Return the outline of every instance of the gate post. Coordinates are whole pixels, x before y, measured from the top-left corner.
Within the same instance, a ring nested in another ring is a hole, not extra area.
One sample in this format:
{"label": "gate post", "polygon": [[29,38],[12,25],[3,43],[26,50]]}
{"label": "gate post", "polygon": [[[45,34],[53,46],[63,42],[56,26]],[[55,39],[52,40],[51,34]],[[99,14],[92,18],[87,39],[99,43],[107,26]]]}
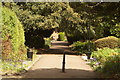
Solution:
{"label": "gate post", "polygon": [[62,68],[62,72],[65,72],[65,50],[63,53],[63,61],[62,64],[63,62]]}

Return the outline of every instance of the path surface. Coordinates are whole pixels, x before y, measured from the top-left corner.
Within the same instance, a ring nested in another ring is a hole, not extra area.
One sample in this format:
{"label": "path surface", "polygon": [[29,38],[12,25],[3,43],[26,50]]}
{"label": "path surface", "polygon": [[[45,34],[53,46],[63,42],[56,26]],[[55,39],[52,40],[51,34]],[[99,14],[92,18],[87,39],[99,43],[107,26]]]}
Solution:
{"label": "path surface", "polygon": [[19,78],[17,77],[24,78],[96,78],[99,76],[94,72],[93,71],[89,65],[86,65],[85,61],[84,61],[79,57],[81,56],[71,55],[67,55],[66,53],[66,60],[65,69],[66,67],[65,73],[62,73],[62,67],[63,57],[63,53],[64,51],[68,53],[72,53],[71,52],[68,46],[67,42],[63,42],[57,41],[58,42],[53,42],[52,45],[53,45],[49,50],[48,49],[49,53],[60,53],[62,54],[38,54],[42,56],[41,57],[30,69],[31,70],[27,70],[29,71],[19,76],[16,77]]}
{"label": "path surface", "polygon": [[39,50],[38,53],[42,53],[53,54],[63,54],[65,52],[67,54],[74,54],[74,52],[70,50],[70,48],[68,46],[68,42],[62,41],[55,41],[51,43],[52,47],[51,45],[50,49],[44,50]]}
{"label": "path surface", "polygon": [[81,60],[80,56],[66,55],[66,72],[64,73],[63,74],[61,69],[62,67],[62,57],[64,56],[60,55],[50,55],[46,54],[48,55],[42,55],[42,56],[38,62],[26,73],[20,76],[23,78],[94,78],[99,77],[95,74],[97,73],[94,73],[90,67],[91,66],[86,65],[86,63],[82,60]]}

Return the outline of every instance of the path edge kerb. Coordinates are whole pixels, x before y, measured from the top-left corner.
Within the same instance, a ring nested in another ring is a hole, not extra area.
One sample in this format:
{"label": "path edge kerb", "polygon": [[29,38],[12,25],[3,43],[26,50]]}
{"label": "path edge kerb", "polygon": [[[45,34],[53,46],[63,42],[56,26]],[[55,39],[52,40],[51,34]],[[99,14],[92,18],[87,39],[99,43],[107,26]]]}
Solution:
{"label": "path edge kerb", "polygon": [[37,55],[37,59],[36,57],[35,60],[33,60],[29,66],[25,68],[25,70],[29,70],[41,57],[41,55]]}

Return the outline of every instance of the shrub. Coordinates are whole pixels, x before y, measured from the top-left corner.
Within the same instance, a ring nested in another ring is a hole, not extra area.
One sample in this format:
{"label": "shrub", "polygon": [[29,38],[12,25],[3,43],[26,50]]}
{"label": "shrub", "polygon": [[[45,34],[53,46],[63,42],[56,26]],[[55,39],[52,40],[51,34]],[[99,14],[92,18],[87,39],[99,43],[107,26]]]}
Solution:
{"label": "shrub", "polygon": [[99,50],[97,51],[92,52],[91,57],[91,61],[90,65],[96,70],[107,74],[113,75],[120,74],[120,49],[118,48],[113,49],[109,48],[105,48],[101,49],[97,49]]}
{"label": "shrub", "polygon": [[65,39],[65,33],[64,32],[60,32],[58,35],[58,40],[60,41],[64,41]]}
{"label": "shrub", "polygon": [[118,55],[119,49],[115,48],[116,49],[104,48],[103,49],[99,49],[96,51],[92,52],[91,57],[97,58],[96,59],[96,60],[102,63],[104,63],[107,59],[109,56]]}
{"label": "shrub", "polygon": [[51,39],[49,38],[44,38],[45,42],[44,48],[49,48],[51,45]]}
{"label": "shrub", "polygon": [[98,48],[102,48],[106,47],[113,48],[120,47],[118,43],[119,43],[119,42],[118,38],[111,36],[103,38],[97,40],[94,42],[97,49]]}
{"label": "shrub", "polygon": [[13,12],[9,9],[5,7],[3,7],[2,12],[2,21],[3,19],[2,32],[1,30],[2,34],[1,36],[2,38],[2,49],[3,47],[2,54],[2,59],[13,59],[11,60],[22,58],[23,60],[24,56],[23,55],[25,54],[22,54],[26,52],[24,42],[25,42],[24,35],[24,31],[23,27],[17,17],[14,12]]}
{"label": "shrub", "polygon": [[80,40],[85,41],[90,39],[91,40],[95,38],[96,37],[95,32],[92,28],[89,30],[88,30],[85,28],[80,29],[76,29],[72,28],[74,29],[71,28],[67,30],[65,30],[65,32],[66,36],[69,43],[72,44],[77,41],[82,41]]}
{"label": "shrub", "polygon": [[72,43],[76,42],[80,40],[84,40],[84,38],[83,34],[80,34],[80,33],[76,31],[76,33],[74,33],[71,31],[73,33],[67,32],[66,31],[67,42],[68,40],[69,44],[74,44]]}
{"label": "shrub", "polygon": [[81,54],[86,53],[87,54],[90,50],[90,52],[94,51],[95,47],[94,49],[94,45],[93,42],[89,41],[91,42],[84,42],[76,41],[78,42],[74,42],[71,46],[72,47],[71,50],[76,51],[77,51]]}
{"label": "shrub", "polygon": [[25,35],[26,43],[25,41],[26,46],[30,47],[28,48],[33,48],[37,49],[45,47],[44,46],[45,42],[43,38],[43,36],[39,35],[33,35],[32,33],[28,32],[24,33],[27,35]]}
{"label": "shrub", "polygon": [[102,72],[105,73],[115,75],[116,74],[120,74],[120,54],[112,57],[108,57],[107,61],[103,64]]}

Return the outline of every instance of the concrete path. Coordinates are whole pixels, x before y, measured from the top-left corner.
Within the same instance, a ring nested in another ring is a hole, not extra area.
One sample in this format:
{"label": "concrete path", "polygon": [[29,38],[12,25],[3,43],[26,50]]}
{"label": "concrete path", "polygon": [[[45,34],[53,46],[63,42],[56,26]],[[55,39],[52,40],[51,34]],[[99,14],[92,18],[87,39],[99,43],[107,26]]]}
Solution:
{"label": "concrete path", "polygon": [[26,73],[21,75],[21,78],[97,78],[98,76],[90,67],[89,65],[86,65],[85,61],[81,60],[80,56],[68,55],[66,55],[66,66],[65,64],[66,68],[65,73],[62,73],[62,61],[63,55],[50,55],[46,54],[48,55],[42,55],[42,56],[38,62]]}
{"label": "concrete path", "polygon": [[[51,53],[55,53],[53,54],[38,54],[42,56],[41,57],[30,69],[31,70],[27,70],[29,71],[21,75],[17,76],[17,78],[98,78],[99,76],[94,72],[93,71],[90,66],[85,63],[85,61],[84,61],[79,57],[81,56],[71,55],[67,55],[66,53],[66,60],[65,69],[66,67],[65,73],[62,73],[62,67],[63,57],[63,53],[64,51],[68,53],[72,53],[69,48],[67,42],[66,42],[56,41],[58,42],[53,42],[52,45],[53,45],[47,52]],[[57,53],[62,53],[60,54],[56,54]],[[14,77],[16,77],[15,75]]]}

